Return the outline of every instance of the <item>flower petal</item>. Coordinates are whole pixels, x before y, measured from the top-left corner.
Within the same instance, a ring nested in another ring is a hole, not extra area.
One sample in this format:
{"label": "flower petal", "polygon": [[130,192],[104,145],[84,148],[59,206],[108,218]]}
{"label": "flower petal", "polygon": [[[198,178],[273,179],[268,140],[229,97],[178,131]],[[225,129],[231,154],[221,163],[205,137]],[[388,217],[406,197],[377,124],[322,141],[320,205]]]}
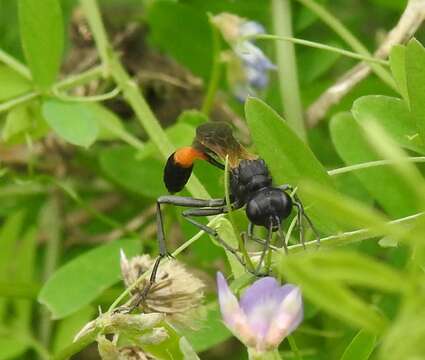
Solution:
{"label": "flower petal", "polygon": [[280,304],[290,290],[285,287],[281,287],[275,278],[269,277],[265,277],[255,282],[245,293],[241,299],[241,307],[248,319],[248,323],[251,329],[257,338],[257,341],[261,343],[269,331],[270,326],[277,313],[278,313]]}
{"label": "flower petal", "polygon": [[255,35],[262,34],[266,33],[264,28],[260,23],[253,21],[246,21],[239,25],[239,34],[241,37]]}
{"label": "flower petal", "polygon": [[222,273],[217,271],[217,278],[218,298],[223,319],[225,324],[234,335],[247,345],[253,345],[255,342],[255,337],[248,325],[247,319],[243,311],[240,307],[237,299],[230,289]]}
{"label": "flower petal", "polygon": [[271,322],[265,341],[268,347],[275,347],[279,345],[281,341],[299,326],[303,318],[303,303],[300,289],[293,285],[288,284],[283,287],[287,291],[289,291],[280,304],[277,312]]}

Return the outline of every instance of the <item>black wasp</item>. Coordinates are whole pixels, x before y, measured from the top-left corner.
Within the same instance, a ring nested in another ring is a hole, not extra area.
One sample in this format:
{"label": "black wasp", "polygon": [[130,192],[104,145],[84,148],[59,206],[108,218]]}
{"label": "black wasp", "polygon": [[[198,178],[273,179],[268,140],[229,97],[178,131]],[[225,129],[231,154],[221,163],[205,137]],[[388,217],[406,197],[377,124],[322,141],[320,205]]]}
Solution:
{"label": "black wasp", "polygon": [[[247,238],[263,243],[264,247],[257,269],[258,271],[270,244],[271,237],[273,232],[278,232],[286,252],[287,248],[282,227],[282,223],[290,214],[294,206],[297,211],[297,223],[300,234],[300,241],[304,247],[304,237],[302,221],[304,217],[320,241],[318,234],[309,218],[306,214],[302,203],[296,194],[288,194],[293,191],[293,187],[287,184],[279,186],[274,186],[271,176],[264,160],[250,153],[234,138],[231,127],[223,122],[209,122],[199,126],[196,130],[196,136],[191,146],[181,148],[177,150],[168,158],[164,171],[164,183],[171,194],[181,191],[189,179],[195,160],[204,160],[221,169],[225,168],[223,164],[227,156],[230,169],[230,193],[232,210],[244,207],[247,217],[250,221],[246,234]],[[151,277],[151,283],[155,282],[155,277],[160,260],[169,254],[166,248],[161,209],[161,205],[168,204],[190,208],[183,211],[182,215],[191,223],[200,229],[213,236],[227,250],[233,253],[241,263],[245,264],[235,249],[228,245],[219,235],[216,230],[197,221],[194,217],[215,215],[228,213],[228,209],[224,198],[212,199],[202,199],[172,195],[158,197],[157,202],[157,226],[160,254],[155,264]],[[265,240],[260,239],[254,235],[254,226],[261,226],[267,229],[268,234]]]}

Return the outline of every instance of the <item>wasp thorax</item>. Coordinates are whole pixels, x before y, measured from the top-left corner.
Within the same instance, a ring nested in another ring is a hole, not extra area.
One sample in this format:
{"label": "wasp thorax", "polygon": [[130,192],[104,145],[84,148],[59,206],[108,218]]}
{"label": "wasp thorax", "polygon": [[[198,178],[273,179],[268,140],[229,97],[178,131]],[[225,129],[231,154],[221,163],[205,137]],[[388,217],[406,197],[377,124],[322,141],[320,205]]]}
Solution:
{"label": "wasp thorax", "polygon": [[243,203],[246,203],[248,197],[253,193],[261,189],[272,185],[272,180],[264,160],[260,159],[254,160],[241,160],[239,166],[232,171],[231,187],[232,195],[238,200]]}

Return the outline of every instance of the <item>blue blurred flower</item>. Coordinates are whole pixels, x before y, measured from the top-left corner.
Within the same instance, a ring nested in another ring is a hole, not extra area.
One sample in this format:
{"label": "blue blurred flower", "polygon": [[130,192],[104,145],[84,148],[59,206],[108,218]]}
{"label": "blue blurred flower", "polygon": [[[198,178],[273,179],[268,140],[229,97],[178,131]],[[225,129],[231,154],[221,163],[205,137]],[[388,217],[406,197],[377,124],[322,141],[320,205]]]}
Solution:
{"label": "blue blurred flower", "polygon": [[225,59],[228,65],[227,74],[229,84],[233,92],[238,99],[242,101],[249,95],[256,95],[256,92],[266,87],[268,83],[268,71],[276,69],[276,67],[266,56],[261,49],[254,45],[253,41],[245,40],[240,40],[244,37],[261,34],[265,33],[264,27],[260,24],[254,21],[249,21],[234,15],[226,13],[222,13],[214,17],[212,21],[220,30],[224,38],[232,48],[233,52],[226,54]]}
{"label": "blue blurred flower", "polygon": [[230,290],[226,281],[222,274],[218,271],[217,276],[217,282],[219,302],[222,315],[225,324],[233,334],[241,340],[247,347],[259,352],[269,351],[277,348],[284,338],[296,329],[302,321],[303,315],[303,304],[300,289],[294,285],[288,284],[280,286],[276,279],[272,277],[265,277],[258,280],[251,285],[241,297],[239,303],[235,295]]}

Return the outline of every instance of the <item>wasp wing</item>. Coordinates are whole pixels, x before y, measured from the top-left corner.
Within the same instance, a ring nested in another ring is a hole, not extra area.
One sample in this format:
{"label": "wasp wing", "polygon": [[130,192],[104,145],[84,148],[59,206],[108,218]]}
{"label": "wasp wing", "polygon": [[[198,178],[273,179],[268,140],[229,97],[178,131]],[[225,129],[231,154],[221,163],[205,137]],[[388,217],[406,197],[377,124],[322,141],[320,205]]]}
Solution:
{"label": "wasp wing", "polygon": [[230,167],[236,167],[241,159],[256,159],[257,157],[249,152],[237,141],[233,135],[233,132],[230,126],[224,122],[208,122],[201,125],[196,129],[196,137],[193,145],[207,154],[211,152],[222,159],[224,161],[227,155]]}

